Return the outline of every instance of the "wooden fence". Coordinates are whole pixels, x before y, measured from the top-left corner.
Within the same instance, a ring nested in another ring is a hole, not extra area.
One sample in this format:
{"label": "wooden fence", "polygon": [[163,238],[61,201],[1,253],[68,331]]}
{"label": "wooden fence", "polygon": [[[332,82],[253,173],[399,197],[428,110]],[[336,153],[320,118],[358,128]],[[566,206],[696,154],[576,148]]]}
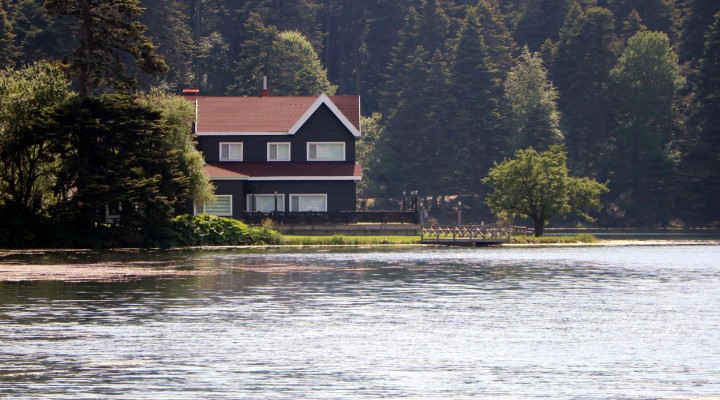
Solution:
{"label": "wooden fence", "polygon": [[425,239],[446,240],[463,240],[478,241],[482,240],[509,241],[512,235],[524,235],[528,234],[528,229],[524,227],[513,226],[460,225],[462,226],[423,226],[421,229],[421,240]]}

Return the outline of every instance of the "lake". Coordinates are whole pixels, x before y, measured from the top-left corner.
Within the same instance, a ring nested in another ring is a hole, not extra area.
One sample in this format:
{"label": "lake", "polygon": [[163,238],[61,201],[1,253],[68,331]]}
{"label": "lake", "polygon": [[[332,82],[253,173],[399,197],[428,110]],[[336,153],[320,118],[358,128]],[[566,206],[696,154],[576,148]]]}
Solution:
{"label": "lake", "polygon": [[611,399],[700,398],[720,395],[720,244],[698,245],[459,248],[364,248],[117,252],[8,253],[0,256],[0,264],[81,265],[104,263],[183,271],[189,275],[140,278],[123,281],[60,281],[0,282],[0,398],[74,398],[349,399],[403,398],[410,399]]}

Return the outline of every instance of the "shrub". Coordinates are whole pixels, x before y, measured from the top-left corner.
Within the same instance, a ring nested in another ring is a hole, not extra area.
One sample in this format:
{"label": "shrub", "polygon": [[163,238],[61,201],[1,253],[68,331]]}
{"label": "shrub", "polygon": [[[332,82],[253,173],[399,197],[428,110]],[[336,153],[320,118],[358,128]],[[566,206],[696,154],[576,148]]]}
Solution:
{"label": "shrub", "polygon": [[182,215],[172,219],[178,236],[176,245],[241,245],[264,244],[276,244],[280,242],[280,235],[268,224],[256,227],[249,227],[244,223],[235,219],[208,215],[193,216],[189,215]]}

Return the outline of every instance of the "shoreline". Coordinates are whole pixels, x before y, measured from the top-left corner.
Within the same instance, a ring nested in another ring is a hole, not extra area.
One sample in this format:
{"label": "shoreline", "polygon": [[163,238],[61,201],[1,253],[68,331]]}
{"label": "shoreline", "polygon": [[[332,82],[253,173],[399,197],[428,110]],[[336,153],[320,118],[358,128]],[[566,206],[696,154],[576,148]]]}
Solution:
{"label": "shoreline", "polygon": [[[208,251],[241,250],[324,248],[356,248],[360,249],[383,248],[399,248],[420,247],[449,248],[443,245],[403,244],[369,245],[279,245],[257,246],[211,246],[179,247],[167,249],[111,249],[103,250],[73,249],[42,249],[0,250],[0,282],[33,282],[44,281],[67,282],[124,281],[148,278],[175,278],[216,274],[215,271],[179,269],[174,265],[164,262],[142,261],[117,261],[90,263],[64,264],[36,264],[13,260],[3,261],[5,257],[29,255],[47,255],[69,253],[99,254],[104,252],[131,253],[162,251]],[[543,248],[552,247],[556,248],[654,246],[720,246],[720,240],[629,240],[621,239],[619,240],[599,240],[594,243],[579,243],[505,244],[491,247],[495,250],[505,248]]]}

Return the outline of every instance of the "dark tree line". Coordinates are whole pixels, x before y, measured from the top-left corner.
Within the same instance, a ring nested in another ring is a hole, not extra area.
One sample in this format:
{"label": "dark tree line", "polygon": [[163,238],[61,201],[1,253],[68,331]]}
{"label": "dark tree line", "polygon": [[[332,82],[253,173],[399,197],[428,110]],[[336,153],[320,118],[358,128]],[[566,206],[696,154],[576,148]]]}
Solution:
{"label": "dark tree line", "polygon": [[[718,223],[717,195],[720,190],[720,121],[716,121],[720,91],[720,42],[717,0],[307,0],[143,0],[140,20],[148,29],[134,33],[149,38],[169,68],[161,78],[137,73],[147,66],[163,69],[154,59],[129,64],[122,76],[137,77],[141,86],[162,86],[173,92],[192,85],[211,95],[254,95],[259,91],[262,75],[269,75],[271,94],[303,94],[302,89],[361,95],[364,115],[374,114],[372,142],[361,147],[374,153],[365,169],[364,195],[393,195],[409,189],[430,195],[486,193],[481,181],[491,166],[524,146],[542,150],[559,143],[565,146],[572,172],[609,182],[610,192],[603,198],[606,208],[599,221],[609,224],[663,225],[678,220],[691,224]],[[81,4],[88,1],[3,0],[0,10],[0,64],[17,68],[36,60],[53,59],[71,63],[78,58],[75,29],[56,4]],[[301,82],[286,65],[310,64],[314,79]],[[287,48],[303,48],[301,56]],[[144,55],[140,47],[132,57]]]}

